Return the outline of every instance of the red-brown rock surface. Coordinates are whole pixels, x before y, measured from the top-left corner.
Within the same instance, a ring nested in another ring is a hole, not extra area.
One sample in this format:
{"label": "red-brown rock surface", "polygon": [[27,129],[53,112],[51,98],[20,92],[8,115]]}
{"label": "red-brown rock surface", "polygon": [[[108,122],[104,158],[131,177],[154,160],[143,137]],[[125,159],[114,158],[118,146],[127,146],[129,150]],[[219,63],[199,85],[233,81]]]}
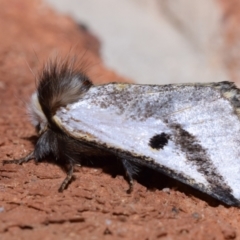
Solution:
{"label": "red-brown rock surface", "polygon": [[[240,209],[224,206],[215,200],[153,171],[144,171],[136,183],[132,194],[125,193],[128,186],[123,177],[123,170],[110,159],[101,167],[82,167],[74,173],[75,179],[63,193],[58,193],[57,189],[66,174],[57,166],[46,162],[36,165],[32,162],[21,166],[15,165],[0,166],[0,239],[121,239],[238,239],[240,235]],[[99,43],[91,34],[80,28],[69,19],[58,15],[47,8],[40,2],[29,0],[0,0],[0,96],[0,160],[18,158],[25,155],[33,149],[35,131],[29,122],[26,112],[26,104],[35,87],[35,79],[29,68],[35,73],[50,56],[65,55],[71,52],[80,57],[81,61],[88,61],[88,73],[94,82],[123,81],[125,80],[103,67],[99,53]]]}

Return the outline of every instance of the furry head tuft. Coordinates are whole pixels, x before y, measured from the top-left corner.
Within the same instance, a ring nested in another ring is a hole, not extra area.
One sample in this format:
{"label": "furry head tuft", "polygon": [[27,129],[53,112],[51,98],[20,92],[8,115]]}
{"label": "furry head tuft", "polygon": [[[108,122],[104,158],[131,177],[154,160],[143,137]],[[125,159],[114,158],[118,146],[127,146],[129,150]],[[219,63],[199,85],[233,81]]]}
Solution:
{"label": "furry head tuft", "polygon": [[85,92],[87,92],[92,85],[91,81],[88,78],[84,73],[75,71],[73,68],[73,64],[68,61],[60,61],[57,60],[53,61],[49,61],[44,67],[39,76],[39,81],[38,85],[37,90],[32,96],[30,105],[29,110],[33,125],[37,128],[39,132],[43,131],[47,126],[52,124],[52,118],[60,107],[64,107],[70,104],[79,100]]}

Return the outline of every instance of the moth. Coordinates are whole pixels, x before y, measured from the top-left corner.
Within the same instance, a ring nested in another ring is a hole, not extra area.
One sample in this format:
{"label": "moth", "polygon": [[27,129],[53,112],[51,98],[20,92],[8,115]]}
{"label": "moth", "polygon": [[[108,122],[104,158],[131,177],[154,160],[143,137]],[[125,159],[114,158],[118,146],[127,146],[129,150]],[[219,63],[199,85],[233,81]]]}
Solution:
{"label": "moth", "polygon": [[75,166],[81,164],[81,157],[84,152],[102,151],[117,156],[124,167],[131,191],[133,186],[133,178],[139,166],[145,166],[154,169],[210,195],[215,198],[229,205],[240,205],[240,90],[231,82],[156,85],[145,85],[118,83],[112,83],[95,86],[84,73],[76,71],[65,62],[52,61],[45,66],[40,75],[36,92],[32,96],[30,106],[32,122],[40,135],[33,151],[23,159],[6,161],[3,163],[23,163],[33,159],[37,162],[51,155],[56,161],[61,162],[68,167],[67,176],[58,190],[63,191],[71,180]]}

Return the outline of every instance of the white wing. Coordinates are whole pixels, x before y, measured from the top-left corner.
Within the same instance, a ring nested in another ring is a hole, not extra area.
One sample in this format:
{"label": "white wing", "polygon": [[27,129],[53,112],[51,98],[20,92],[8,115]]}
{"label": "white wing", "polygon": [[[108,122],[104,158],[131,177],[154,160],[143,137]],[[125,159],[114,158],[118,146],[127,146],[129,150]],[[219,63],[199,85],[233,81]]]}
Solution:
{"label": "white wing", "polygon": [[59,109],[54,118],[55,122],[69,135],[82,141],[87,141],[106,148],[126,153],[141,163],[147,165],[153,164],[167,174],[199,189],[229,204],[239,203],[240,197],[240,151],[239,147],[240,139],[240,122],[237,114],[239,102],[237,98],[239,93],[232,83],[222,82],[224,83],[153,86],[122,84],[110,84],[92,87],[79,101],[64,108]]}

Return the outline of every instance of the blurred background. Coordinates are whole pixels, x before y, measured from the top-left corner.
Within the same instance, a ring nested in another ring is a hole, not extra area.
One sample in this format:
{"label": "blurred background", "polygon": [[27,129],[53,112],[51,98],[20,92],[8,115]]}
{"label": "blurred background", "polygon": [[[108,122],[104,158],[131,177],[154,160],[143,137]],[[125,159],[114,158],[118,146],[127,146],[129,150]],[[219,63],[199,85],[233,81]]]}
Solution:
{"label": "blurred background", "polygon": [[44,0],[56,10],[70,16],[80,23],[87,27],[101,42],[101,55],[105,65],[121,75],[131,79],[136,82],[140,83],[155,84],[161,84],[181,82],[206,82],[230,80],[236,80],[238,76],[238,71],[232,61],[235,55],[234,51],[229,44],[229,24],[228,17],[231,10],[235,11],[239,1],[231,1],[234,7],[228,5],[227,1],[207,0],[123,0],[103,0],[99,1],[91,0]]}

